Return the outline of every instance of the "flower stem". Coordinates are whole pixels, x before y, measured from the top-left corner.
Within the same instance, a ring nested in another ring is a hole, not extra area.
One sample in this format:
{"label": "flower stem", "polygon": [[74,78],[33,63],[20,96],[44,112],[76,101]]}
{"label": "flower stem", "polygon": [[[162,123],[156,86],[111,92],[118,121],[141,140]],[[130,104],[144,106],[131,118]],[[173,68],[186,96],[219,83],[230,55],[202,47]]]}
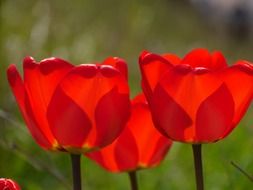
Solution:
{"label": "flower stem", "polygon": [[136,171],[132,171],[128,172],[128,173],[131,185],[131,190],[138,190],[138,185]]}
{"label": "flower stem", "polygon": [[202,144],[194,144],[192,145],[194,160],[195,172],[196,184],[197,190],[204,190],[203,173],[202,162],[201,145]]}
{"label": "flower stem", "polygon": [[73,190],[79,190],[83,189],[81,187],[81,176],[80,161],[81,155],[79,154],[71,154],[72,171],[73,179]]}

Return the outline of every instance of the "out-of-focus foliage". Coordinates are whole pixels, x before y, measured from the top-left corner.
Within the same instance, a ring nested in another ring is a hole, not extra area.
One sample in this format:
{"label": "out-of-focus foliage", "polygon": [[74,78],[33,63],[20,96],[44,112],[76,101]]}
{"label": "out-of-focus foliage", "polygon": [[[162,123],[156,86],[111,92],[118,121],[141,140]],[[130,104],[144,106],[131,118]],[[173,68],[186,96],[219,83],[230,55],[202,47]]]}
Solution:
{"label": "out-of-focus foliage", "polygon": [[[133,97],[140,89],[140,79],[138,65],[138,56],[144,48],[157,53],[171,52],[181,55],[196,47],[204,47],[211,50],[218,49],[224,53],[230,63],[242,58],[253,61],[252,49],[253,45],[251,37],[241,40],[236,39],[226,30],[218,30],[186,0],[130,0],[126,1],[110,0],[77,0],[73,1],[67,0],[0,0],[0,7],[0,119],[0,176],[15,179],[24,189],[31,190],[54,189],[70,189],[71,181],[71,172],[70,162],[67,154],[46,152],[36,145],[27,131],[7,83],[5,71],[9,63],[16,63],[21,70],[23,56],[30,55],[38,60],[52,56],[61,57],[75,64],[100,61],[107,56],[118,56],[124,58],[129,64],[130,84]],[[205,180],[207,189],[213,190],[220,189],[248,189],[253,185],[250,181],[231,165],[229,161],[234,161],[247,171],[253,174],[253,162],[252,149],[253,145],[252,110],[251,108],[241,123],[228,138],[220,142],[203,146],[203,153]],[[149,170],[139,171],[140,188],[145,190],[160,189],[194,189],[195,186],[191,146],[176,143],[164,162],[159,167]],[[105,171],[83,156],[82,169],[84,184],[87,189],[104,189],[108,190],[121,189],[129,189],[127,174],[112,174]],[[217,14],[214,12],[207,12],[207,14]]]}

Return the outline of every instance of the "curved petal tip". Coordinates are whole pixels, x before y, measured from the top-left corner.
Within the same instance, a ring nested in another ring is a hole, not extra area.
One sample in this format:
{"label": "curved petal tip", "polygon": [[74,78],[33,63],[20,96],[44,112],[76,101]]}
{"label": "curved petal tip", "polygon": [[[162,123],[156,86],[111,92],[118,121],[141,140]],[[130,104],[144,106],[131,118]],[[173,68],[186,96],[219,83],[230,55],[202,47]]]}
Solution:
{"label": "curved petal tip", "polygon": [[79,66],[74,68],[73,71],[75,73],[81,75],[81,76],[86,78],[90,78],[94,77],[97,73],[98,67],[94,64],[83,64]]}
{"label": "curved petal tip", "polygon": [[17,70],[16,65],[12,64],[8,67],[7,72],[7,74],[8,80],[11,86],[14,86],[17,80],[19,75]]}
{"label": "curved petal tip", "polygon": [[100,68],[101,72],[103,75],[104,76],[110,78],[111,77],[115,77],[113,76],[117,75],[117,72],[119,75],[120,72],[114,68],[109,66],[103,65],[101,65]]}
{"label": "curved petal tip", "polygon": [[148,51],[146,50],[143,50],[140,55],[139,58],[139,62],[142,62],[145,56],[149,55],[147,54],[152,54]]}
{"label": "curved petal tip", "polygon": [[128,79],[128,72],[127,63],[125,62],[126,61],[118,57],[109,57],[107,58],[103,61],[102,65],[110,65],[112,66],[125,76],[126,79]]}
{"label": "curved petal tip", "polygon": [[139,64],[147,64],[153,61],[158,61],[171,65],[171,63],[164,57],[157,54],[151,53],[147,51],[143,51],[140,56],[139,59]]}
{"label": "curved petal tip", "polygon": [[26,68],[34,68],[36,66],[36,62],[34,58],[30,56],[26,56],[23,60],[23,67]]}
{"label": "curved petal tip", "polygon": [[231,67],[237,68],[244,72],[248,73],[249,75],[253,75],[253,64],[250,62],[243,60],[239,60],[241,61],[237,61],[236,64],[235,64]]}

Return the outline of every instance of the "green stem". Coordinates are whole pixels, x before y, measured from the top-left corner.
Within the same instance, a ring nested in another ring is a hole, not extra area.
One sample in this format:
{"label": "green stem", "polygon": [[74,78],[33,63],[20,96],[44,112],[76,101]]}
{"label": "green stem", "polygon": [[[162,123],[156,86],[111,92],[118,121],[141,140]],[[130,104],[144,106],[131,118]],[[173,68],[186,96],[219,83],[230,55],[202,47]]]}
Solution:
{"label": "green stem", "polygon": [[131,185],[131,190],[138,190],[138,185],[136,171],[132,171],[128,172],[128,173]]}
{"label": "green stem", "polygon": [[253,177],[251,176],[240,167],[232,161],[231,160],[231,164],[243,174],[252,182],[253,182]]}
{"label": "green stem", "polygon": [[197,190],[204,190],[204,184],[203,175],[202,158],[201,148],[201,144],[194,144],[192,145],[194,160],[195,172],[196,184]]}
{"label": "green stem", "polygon": [[72,171],[73,177],[73,190],[79,190],[83,189],[81,187],[81,172],[80,165],[81,165],[80,161],[81,155],[79,154],[71,154]]}

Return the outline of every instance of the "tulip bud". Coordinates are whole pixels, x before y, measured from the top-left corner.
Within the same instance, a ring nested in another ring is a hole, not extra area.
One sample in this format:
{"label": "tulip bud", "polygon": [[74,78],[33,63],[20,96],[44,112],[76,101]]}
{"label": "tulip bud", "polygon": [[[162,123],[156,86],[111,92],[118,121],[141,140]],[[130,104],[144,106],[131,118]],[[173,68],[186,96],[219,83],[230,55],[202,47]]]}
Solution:
{"label": "tulip bud", "polygon": [[0,190],[21,190],[21,189],[17,183],[11,179],[4,178],[0,178]]}

